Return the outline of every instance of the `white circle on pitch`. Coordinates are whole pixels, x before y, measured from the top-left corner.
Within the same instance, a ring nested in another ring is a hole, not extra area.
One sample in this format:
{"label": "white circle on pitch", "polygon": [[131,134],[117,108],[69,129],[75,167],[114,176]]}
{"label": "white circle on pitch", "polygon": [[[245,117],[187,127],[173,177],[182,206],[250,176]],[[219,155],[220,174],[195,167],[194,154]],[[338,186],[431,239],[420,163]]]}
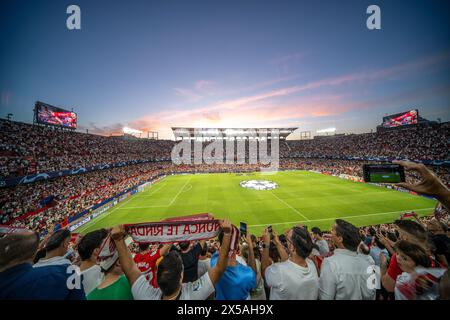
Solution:
{"label": "white circle on pitch", "polygon": [[241,187],[250,189],[259,190],[272,190],[277,188],[278,184],[274,182],[266,180],[248,180],[246,181],[242,181],[240,184]]}

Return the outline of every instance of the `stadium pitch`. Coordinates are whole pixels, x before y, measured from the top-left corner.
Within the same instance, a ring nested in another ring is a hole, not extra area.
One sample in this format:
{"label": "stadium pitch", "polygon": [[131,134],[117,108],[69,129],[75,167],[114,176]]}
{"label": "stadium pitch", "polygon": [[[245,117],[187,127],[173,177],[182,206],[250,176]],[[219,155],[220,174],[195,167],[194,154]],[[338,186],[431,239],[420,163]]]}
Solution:
{"label": "stadium pitch", "polygon": [[[336,218],[342,218],[358,226],[391,222],[399,218],[400,214],[406,211],[415,211],[421,216],[432,213],[435,205],[434,200],[364,183],[355,182],[334,177],[306,171],[281,171],[273,174],[253,173],[242,174],[230,173],[183,174],[167,176],[144,191],[136,194],[121,202],[89,223],[78,228],[75,232],[85,233],[103,227],[111,227],[118,224],[159,221],[164,218],[201,213],[211,213],[217,218],[228,218],[237,226],[241,220],[247,223],[251,233],[260,235],[264,227],[271,225],[279,233],[296,224],[304,224],[310,227],[317,226],[328,231]],[[241,182],[250,180],[267,180],[276,184],[274,189],[272,184],[270,190],[257,190],[241,186]]]}

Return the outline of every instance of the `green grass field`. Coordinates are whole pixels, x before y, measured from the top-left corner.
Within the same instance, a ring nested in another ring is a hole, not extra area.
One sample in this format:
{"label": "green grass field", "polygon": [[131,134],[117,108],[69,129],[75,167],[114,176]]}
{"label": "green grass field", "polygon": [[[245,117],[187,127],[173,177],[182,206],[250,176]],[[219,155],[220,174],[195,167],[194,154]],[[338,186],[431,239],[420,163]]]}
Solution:
{"label": "green grass field", "polygon": [[[421,215],[427,215],[433,212],[435,204],[433,200],[363,183],[354,182],[320,174],[304,171],[284,171],[269,175],[259,173],[238,175],[233,173],[213,174],[177,175],[169,176],[141,192],[123,201],[92,221],[75,231],[83,233],[103,227],[110,227],[117,224],[157,221],[163,218],[209,212],[217,218],[229,218],[236,226],[241,221],[247,222],[250,232],[260,235],[264,226],[271,225],[278,233],[293,225],[301,223],[310,227],[317,226],[328,231],[336,218],[343,218],[358,226],[390,222],[398,218],[402,212],[414,210]],[[241,188],[240,181],[254,179],[269,180],[278,183],[278,188],[274,190],[254,190]]]}

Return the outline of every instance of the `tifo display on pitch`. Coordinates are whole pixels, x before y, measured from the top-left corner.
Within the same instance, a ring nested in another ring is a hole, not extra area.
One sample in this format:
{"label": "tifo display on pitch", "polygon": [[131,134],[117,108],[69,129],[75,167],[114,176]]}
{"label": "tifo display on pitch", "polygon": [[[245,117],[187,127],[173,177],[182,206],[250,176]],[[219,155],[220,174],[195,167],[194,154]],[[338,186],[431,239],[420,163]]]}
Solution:
{"label": "tifo display on pitch", "polygon": [[[201,213],[211,213],[217,218],[228,218],[237,226],[241,220],[247,223],[251,233],[259,235],[265,226],[272,225],[277,232],[281,232],[296,224],[304,224],[310,227],[316,226],[329,231],[336,218],[342,218],[358,226],[392,222],[404,212],[415,211],[421,216],[432,213],[435,205],[434,200],[369,184],[351,181],[307,171],[281,171],[272,174],[254,173],[220,173],[171,175],[154,184],[142,192],[138,193],[119,203],[97,218],[74,231],[83,233],[104,227],[111,227],[118,224],[158,221],[165,218]],[[268,190],[258,190],[242,187],[240,183],[247,180],[263,180],[277,183],[277,188]]]}

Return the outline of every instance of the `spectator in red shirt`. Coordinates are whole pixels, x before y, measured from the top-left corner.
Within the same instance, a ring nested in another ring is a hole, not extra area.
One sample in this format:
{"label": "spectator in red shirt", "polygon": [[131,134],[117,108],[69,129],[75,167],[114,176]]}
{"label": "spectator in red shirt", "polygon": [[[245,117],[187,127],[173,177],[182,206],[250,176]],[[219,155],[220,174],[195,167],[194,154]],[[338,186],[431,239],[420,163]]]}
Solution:
{"label": "spectator in red shirt", "polygon": [[[423,226],[416,222],[409,220],[396,220],[395,223],[399,229],[399,239],[408,241],[419,246],[423,249],[429,252],[429,249],[427,239],[427,231]],[[384,287],[388,292],[393,292],[395,286],[395,282],[397,278],[402,272],[398,264],[397,259],[397,254],[394,252],[390,260],[389,265],[387,265],[387,260],[385,256],[380,256],[381,272],[382,276],[381,280]],[[383,239],[384,244],[386,244],[390,252],[393,251],[392,245],[390,242]]]}
{"label": "spectator in red shirt", "polygon": [[138,268],[142,273],[147,275],[147,279],[155,289],[158,287],[156,279],[156,264],[159,258],[166,255],[169,251],[171,247],[171,244],[167,244],[155,250],[151,250],[149,243],[139,243],[139,248],[140,252],[135,255],[134,260]]}

